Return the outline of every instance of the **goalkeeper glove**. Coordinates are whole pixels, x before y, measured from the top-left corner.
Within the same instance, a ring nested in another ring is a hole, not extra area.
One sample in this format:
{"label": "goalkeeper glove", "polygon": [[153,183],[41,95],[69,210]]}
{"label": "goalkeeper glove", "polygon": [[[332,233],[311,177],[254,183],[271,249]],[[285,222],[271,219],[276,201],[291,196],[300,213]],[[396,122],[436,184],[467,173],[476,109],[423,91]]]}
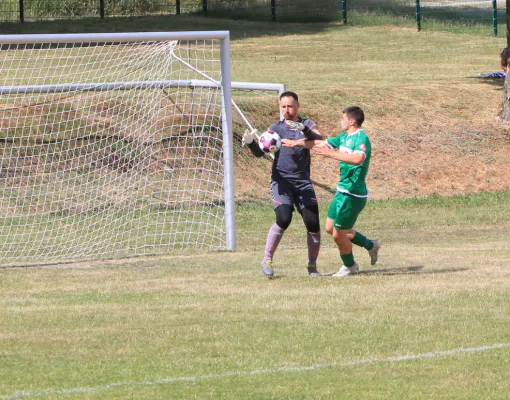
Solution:
{"label": "goalkeeper glove", "polygon": [[252,143],[254,139],[255,136],[258,136],[258,132],[256,129],[252,129],[251,131],[246,130],[243,135],[242,138],[242,144],[244,145],[248,145]]}
{"label": "goalkeeper glove", "polygon": [[291,129],[303,131],[305,129],[305,125],[299,122],[290,120],[286,120],[285,122]]}
{"label": "goalkeeper glove", "polygon": [[311,130],[306,126],[302,123],[295,121],[289,120],[284,122],[292,129],[302,131],[304,135],[308,137],[308,136],[311,132]]}

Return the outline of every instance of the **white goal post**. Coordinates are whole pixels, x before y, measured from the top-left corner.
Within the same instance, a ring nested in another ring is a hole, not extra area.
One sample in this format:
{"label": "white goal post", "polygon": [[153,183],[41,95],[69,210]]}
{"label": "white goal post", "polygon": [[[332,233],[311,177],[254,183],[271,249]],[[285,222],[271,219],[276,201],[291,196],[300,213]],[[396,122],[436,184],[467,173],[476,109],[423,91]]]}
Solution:
{"label": "white goal post", "polygon": [[[243,159],[239,136],[257,111],[244,103],[232,103],[232,92],[258,92],[250,103],[267,103],[278,111],[277,94],[286,89],[284,85],[231,82],[229,32],[207,32],[33,35],[3,35],[0,40],[0,263],[10,265],[176,253],[192,250],[236,250],[234,159]],[[263,91],[274,93],[263,98]]]}

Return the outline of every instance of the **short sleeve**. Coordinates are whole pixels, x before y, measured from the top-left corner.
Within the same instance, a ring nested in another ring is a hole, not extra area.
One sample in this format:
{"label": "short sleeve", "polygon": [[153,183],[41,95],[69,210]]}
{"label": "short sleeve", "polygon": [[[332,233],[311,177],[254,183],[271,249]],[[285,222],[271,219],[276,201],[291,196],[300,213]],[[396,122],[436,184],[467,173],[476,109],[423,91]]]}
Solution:
{"label": "short sleeve", "polygon": [[371,152],[371,144],[367,136],[363,134],[355,144],[353,149],[353,153],[361,153],[365,154],[365,157],[369,155]]}
{"label": "short sleeve", "polygon": [[332,148],[336,149],[340,147],[340,135],[337,135],[337,136],[329,138],[326,140],[328,145]]}

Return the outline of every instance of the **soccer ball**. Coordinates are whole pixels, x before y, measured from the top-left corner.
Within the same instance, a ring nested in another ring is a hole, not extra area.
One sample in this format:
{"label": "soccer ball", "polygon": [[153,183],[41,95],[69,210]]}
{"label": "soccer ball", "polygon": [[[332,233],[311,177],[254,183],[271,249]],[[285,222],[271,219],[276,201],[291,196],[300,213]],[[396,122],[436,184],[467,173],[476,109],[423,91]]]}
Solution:
{"label": "soccer ball", "polygon": [[264,132],[259,139],[259,145],[260,149],[266,153],[271,153],[275,152],[279,150],[281,146],[281,139],[279,135],[275,132]]}

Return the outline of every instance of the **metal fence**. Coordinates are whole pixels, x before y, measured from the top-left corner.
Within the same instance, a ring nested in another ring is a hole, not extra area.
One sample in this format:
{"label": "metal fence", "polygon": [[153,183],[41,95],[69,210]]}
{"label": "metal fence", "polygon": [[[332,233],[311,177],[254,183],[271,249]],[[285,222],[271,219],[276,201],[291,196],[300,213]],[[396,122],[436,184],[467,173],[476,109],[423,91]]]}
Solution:
{"label": "metal fence", "polygon": [[2,0],[0,4],[0,21],[7,22],[21,22],[54,19],[65,19],[95,17],[102,18],[125,16],[163,15],[199,14],[229,18],[239,18],[259,20],[333,20],[340,4],[340,0]]}
{"label": "metal fence", "polygon": [[0,21],[9,22],[19,22],[58,19],[67,19],[92,17],[103,18],[123,16],[167,15],[194,14],[215,17],[261,20],[313,22],[320,21],[339,20],[347,24],[352,16],[369,15],[400,17],[408,22],[415,22],[418,31],[437,22],[445,24],[468,26],[480,26],[498,36],[498,26],[503,27],[502,34],[506,34],[506,0],[0,0]]}
{"label": "metal fence", "polygon": [[344,3],[342,19],[347,23],[348,14],[390,15],[414,21],[418,30],[432,26],[438,23],[445,25],[468,27],[477,27],[492,33],[497,37],[499,29],[502,35],[506,35],[506,0],[340,0]]}

